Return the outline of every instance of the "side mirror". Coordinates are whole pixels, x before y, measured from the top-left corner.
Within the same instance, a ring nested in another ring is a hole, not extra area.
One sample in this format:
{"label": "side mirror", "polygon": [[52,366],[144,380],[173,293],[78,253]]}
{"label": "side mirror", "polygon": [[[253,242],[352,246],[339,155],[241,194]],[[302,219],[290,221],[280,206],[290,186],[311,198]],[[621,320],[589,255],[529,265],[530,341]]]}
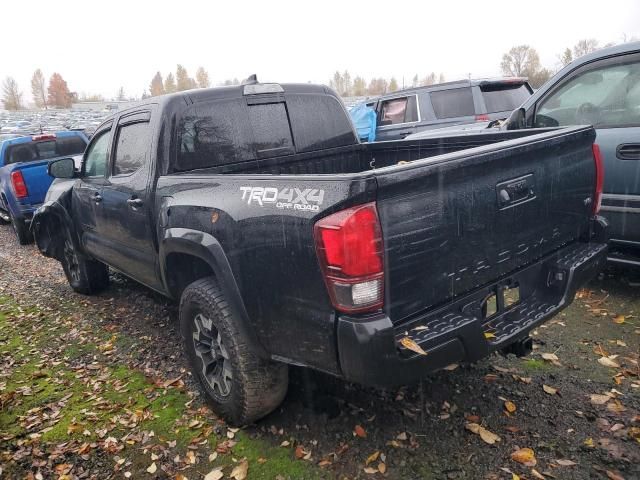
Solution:
{"label": "side mirror", "polygon": [[518,108],[512,112],[507,121],[507,130],[515,130],[522,129],[526,128],[526,113],[524,108]]}
{"label": "side mirror", "polygon": [[48,174],[52,177],[56,178],[69,179],[74,178],[75,172],[75,163],[73,158],[62,158],[51,162],[48,166]]}

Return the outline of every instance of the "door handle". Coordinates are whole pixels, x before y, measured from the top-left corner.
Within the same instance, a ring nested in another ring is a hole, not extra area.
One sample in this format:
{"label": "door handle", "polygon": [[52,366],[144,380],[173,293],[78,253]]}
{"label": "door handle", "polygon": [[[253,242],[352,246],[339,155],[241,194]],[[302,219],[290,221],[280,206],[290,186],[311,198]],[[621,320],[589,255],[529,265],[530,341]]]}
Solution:
{"label": "door handle", "polygon": [[616,151],[616,158],[623,160],[640,160],[640,144],[636,143],[637,144],[621,144],[617,146]]}
{"label": "door handle", "polygon": [[100,194],[96,192],[93,196],[93,198],[94,202],[99,203],[103,200],[103,198]]}
{"label": "door handle", "polygon": [[138,208],[143,206],[143,201],[139,198],[131,198],[127,200],[127,204],[131,206],[133,208]]}

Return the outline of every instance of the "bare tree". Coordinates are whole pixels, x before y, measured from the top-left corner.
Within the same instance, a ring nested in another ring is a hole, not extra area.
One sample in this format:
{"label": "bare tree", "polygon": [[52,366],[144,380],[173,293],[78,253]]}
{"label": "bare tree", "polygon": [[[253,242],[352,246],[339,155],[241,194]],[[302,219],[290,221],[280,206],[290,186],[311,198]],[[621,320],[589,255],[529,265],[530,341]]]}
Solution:
{"label": "bare tree", "polygon": [[172,93],[177,92],[175,79],[172,73],[170,72],[166,77],[164,83],[164,91],[167,93]]}
{"label": "bare tree", "polygon": [[508,52],[503,55],[501,66],[503,74],[508,76],[527,77],[532,86],[536,88],[540,86],[549,79],[551,75],[551,71],[542,67],[539,56],[536,50],[528,45],[520,45],[512,48]]}
{"label": "bare tree", "polygon": [[125,101],[126,99],[125,91],[123,86],[121,86],[118,91],[116,99],[119,101]]}
{"label": "bare tree", "polygon": [[400,89],[397,81],[395,77],[391,77],[390,81],[389,82],[389,87],[388,85],[389,92],[394,92]]}
{"label": "bare tree", "polygon": [[356,76],[353,81],[353,85],[352,94],[355,96],[365,96],[367,93],[367,87],[366,82],[364,78],[360,76]]}
{"label": "bare tree", "polygon": [[34,102],[38,108],[42,108],[47,109],[47,97],[45,85],[45,78],[41,70],[37,69],[34,73],[31,80],[31,88]]}
{"label": "bare tree", "polygon": [[570,48],[566,48],[563,53],[558,56],[558,59],[561,65],[561,67],[563,67],[567,65],[573,61],[573,56],[572,51]]}
{"label": "bare tree", "polygon": [[203,67],[199,67],[197,71],[196,72],[196,82],[198,87],[201,88],[207,88],[209,87],[211,83],[210,82],[208,73]]}
{"label": "bare tree", "polygon": [[579,41],[574,45],[573,50],[573,54],[574,58],[578,58],[594,51],[598,49],[598,41],[593,38],[588,39],[583,39]]}
{"label": "bare tree", "polygon": [[151,96],[157,96],[165,94],[165,88],[163,84],[163,80],[161,75],[159,71],[158,71],[153,78],[151,82],[149,90]]}
{"label": "bare tree", "polygon": [[18,85],[14,78],[10,77],[6,77],[3,83],[3,93],[2,102],[5,109],[10,110],[18,110],[22,108],[22,94],[19,90]]}

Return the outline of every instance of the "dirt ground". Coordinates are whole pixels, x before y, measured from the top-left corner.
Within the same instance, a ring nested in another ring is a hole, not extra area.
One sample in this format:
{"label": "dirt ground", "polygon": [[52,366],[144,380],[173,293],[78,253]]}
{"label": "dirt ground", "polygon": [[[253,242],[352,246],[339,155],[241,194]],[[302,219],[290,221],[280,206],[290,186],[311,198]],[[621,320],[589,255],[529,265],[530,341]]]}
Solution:
{"label": "dirt ground", "polygon": [[40,256],[34,246],[19,247],[9,227],[0,228],[0,470],[0,478],[171,478],[182,479],[251,478],[530,479],[640,479],[640,279],[629,272],[611,270],[580,292],[572,306],[534,332],[535,351],[525,359],[495,355],[473,365],[454,366],[427,379],[422,385],[389,391],[362,388],[313,372],[293,368],[290,390],[282,407],[259,423],[238,431],[229,428],[206,408],[189,373],[176,327],[176,307],[164,298],[115,273],[109,289],[94,298],[73,294],[58,263]]}

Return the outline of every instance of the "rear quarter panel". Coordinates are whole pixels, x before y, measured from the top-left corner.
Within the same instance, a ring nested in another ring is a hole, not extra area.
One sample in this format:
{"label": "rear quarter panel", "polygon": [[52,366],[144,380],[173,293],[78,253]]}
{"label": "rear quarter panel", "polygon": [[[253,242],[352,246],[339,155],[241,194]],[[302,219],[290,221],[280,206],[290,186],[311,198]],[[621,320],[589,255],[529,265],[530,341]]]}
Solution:
{"label": "rear quarter panel", "polygon": [[375,183],[373,179],[338,179],[327,176],[257,176],[216,175],[200,176],[183,174],[160,177],[157,188],[158,208],[167,213],[165,225],[159,225],[158,229],[187,228],[212,234],[223,248],[232,270],[252,327],[261,343],[276,358],[290,360],[334,373],[338,371],[333,312],[315,252],[313,226],[316,220],[332,211],[374,199]]}

